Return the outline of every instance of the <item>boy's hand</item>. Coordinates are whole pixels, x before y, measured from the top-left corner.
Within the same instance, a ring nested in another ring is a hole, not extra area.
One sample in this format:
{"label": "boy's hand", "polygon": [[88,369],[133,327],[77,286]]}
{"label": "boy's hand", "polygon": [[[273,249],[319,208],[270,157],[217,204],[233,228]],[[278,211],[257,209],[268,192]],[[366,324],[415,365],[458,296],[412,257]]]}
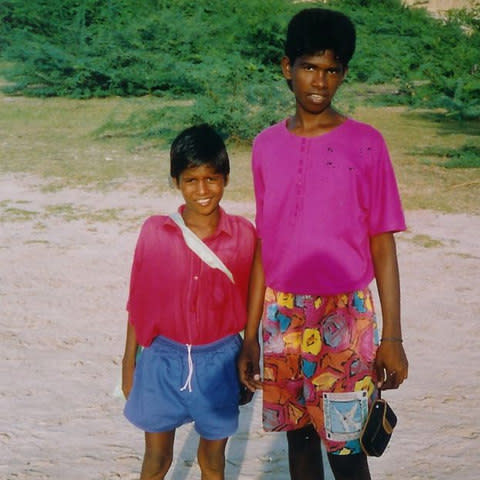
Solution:
{"label": "boy's hand", "polygon": [[377,387],[382,390],[397,389],[400,385],[408,376],[408,362],[402,343],[398,342],[386,342],[381,343],[377,351],[375,362],[375,366],[378,380]]}
{"label": "boy's hand", "polygon": [[256,389],[261,389],[262,387],[259,365],[260,355],[260,346],[257,338],[252,340],[244,340],[237,362],[239,376],[241,383],[245,385],[250,391],[255,392]]}
{"label": "boy's hand", "polygon": [[124,359],[122,363],[122,392],[127,400],[132,388],[135,368],[135,361],[133,360],[129,361]]}

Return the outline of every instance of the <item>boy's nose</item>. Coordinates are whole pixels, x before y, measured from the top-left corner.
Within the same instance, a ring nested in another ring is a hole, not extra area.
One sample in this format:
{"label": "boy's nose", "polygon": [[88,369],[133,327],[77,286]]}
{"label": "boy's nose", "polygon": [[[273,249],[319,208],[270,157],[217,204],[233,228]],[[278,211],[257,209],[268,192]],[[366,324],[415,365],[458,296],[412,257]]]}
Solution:
{"label": "boy's nose", "polygon": [[313,85],[323,86],[326,82],[326,72],[322,71],[317,71],[313,78],[313,82],[312,80]]}
{"label": "boy's nose", "polygon": [[199,193],[204,193],[207,189],[207,185],[205,181],[204,180],[200,180],[197,185],[198,194]]}

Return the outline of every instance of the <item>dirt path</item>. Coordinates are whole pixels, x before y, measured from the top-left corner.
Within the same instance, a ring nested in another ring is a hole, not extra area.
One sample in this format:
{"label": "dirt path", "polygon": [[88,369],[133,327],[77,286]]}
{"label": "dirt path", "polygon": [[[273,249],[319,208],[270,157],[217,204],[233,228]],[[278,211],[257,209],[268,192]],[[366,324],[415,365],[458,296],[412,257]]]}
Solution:
{"label": "dirt path", "polygon": [[[159,198],[141,194],[134,188],[104,193],[67,189],[54,193],[41,193],[42,181],[35,177],[7,175],[0,177],[0,335],[1,339],[0,360],[0,480],[64,479],[68,480],[137,479],[143,443],[142,435],[122,418],[122,400],[113,394],[119,377],[125,322],[124,308],[131,258],[141,219],[153,212],[172,212],[179,198],[168,193]],[[478,478],[480,423],[480,359],[478,321],[480,314],[480,241],[480,216],[443,214],[426,211],[407,211],[409,231],[398,236],[403,292],[404,331],[411,365],[410,378],[401,390],[386,395],[399,415],[399,424],[385,457],[371,461],[374,478],[395,479],[473,480]],[[287,480],[288,474],[282,435],[266,435],[260,428],[259,394],[254,403],[242,410],[242,427],[230,444],[227,479]],[[179,432],[176,452],[177,461],[169,478],[176,480],[201,478],[194,460],[196,437],[188,427]],[[231,203],[224,205],[229,212],[253,215],[252,203]]]}

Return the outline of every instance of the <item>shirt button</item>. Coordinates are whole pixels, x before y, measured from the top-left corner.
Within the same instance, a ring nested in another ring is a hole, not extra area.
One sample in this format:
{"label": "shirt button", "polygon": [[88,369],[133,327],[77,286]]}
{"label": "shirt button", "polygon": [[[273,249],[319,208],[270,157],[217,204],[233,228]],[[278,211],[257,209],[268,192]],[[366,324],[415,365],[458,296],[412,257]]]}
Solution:
{"label": "shirt button", "polygon": [[194,276],[194,280],[198,280],[199,277],[196,275]]}

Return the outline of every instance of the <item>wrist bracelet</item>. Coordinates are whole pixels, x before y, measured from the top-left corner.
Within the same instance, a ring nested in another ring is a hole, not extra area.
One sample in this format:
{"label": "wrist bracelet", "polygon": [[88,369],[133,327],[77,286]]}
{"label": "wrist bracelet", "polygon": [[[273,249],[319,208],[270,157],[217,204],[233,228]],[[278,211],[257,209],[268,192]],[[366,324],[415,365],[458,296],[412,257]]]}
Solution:
{"label": "wrist bracelet", "polygon": [[402,343],[403,341],[404,340],[400,337],[383,337],[381,338],[381,342],[384,341],[395,342]]}

